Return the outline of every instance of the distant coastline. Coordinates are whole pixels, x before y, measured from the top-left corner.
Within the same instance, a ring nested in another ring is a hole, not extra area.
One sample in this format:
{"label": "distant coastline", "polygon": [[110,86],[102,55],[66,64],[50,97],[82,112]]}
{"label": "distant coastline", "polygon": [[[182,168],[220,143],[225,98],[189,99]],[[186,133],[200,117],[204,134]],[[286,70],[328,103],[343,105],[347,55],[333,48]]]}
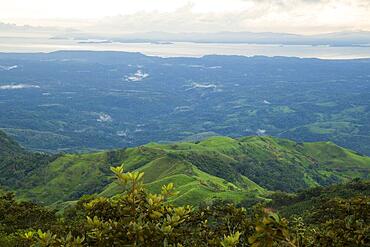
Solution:
{"label": "distant coastline", "polygon": [[83,39],[79,40],[71,39],[63,39],[59,37],[37,37],[39,38],[31,37],[26,38],[20,37],[0,37],[0,52],[34,53],[37,52],[50,52],[62,50],[80,50],[103,51],[114,51],[139,52],[149,56],[174,57],[201,57],[207,55],[231,55],[254,56],[279,56],[309,58],[332,59],[349,59],[370,58],[370,46],[356,46],[298,45],[266,44],[221,43],[206,43],[184,42],[156,42],[144,40],[133,42],[124,42],[126,41],[115,42],[111,40],[95,40]]}

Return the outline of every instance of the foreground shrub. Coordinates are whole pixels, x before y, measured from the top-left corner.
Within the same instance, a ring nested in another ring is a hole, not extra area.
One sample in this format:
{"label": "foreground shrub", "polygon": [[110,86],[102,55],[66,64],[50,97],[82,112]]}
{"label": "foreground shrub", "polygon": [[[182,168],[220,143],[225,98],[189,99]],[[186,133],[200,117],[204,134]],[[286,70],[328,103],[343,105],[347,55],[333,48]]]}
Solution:
{"label": "foreground shrub", "polygon": [[[168,198],[175,194],[173,183],[163,186],[160,194],[151,194],[146,191],[143,185],[143,172],[130,172],[124,173],[123,167],[112,168],[119,184],[124,188],[124,193],[112,198],[96,197],[83,197],[74,208],[65,211],[64,219],[47,228],[24,231],[19,239],[20,246],[97,246],[101,247],[116,246],[219,246],[227,247],[238,246],[268,247],[279,246],[286,247],[315,246],[369,246],[369,200],[366,196],[356,198],[327,200],[320,203],[320,207],[312,209],[309,214],[304,217],[293,217],[290,222],[276,213],[271,209],[266,209],[260,204],[249,210],[230,204],[220,202],[211,206],[205,206],[197,208],[190,206],[175,206],[168,202]],[[15,241],[8,233],[9,241]]]}

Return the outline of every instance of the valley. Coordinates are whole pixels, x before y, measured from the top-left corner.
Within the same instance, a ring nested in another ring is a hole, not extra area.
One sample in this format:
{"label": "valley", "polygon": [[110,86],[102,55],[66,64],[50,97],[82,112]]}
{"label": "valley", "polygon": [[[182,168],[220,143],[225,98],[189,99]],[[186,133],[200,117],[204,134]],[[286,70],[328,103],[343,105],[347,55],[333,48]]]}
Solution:
{"label": "valley", "polygon": [[365,155],[370,155],[370,113],[369,108],[370,88],[369,59],[337,60],[304,59],[289,57],[265,57],[223,56],[211,55],[198,58],[181,57],[165,58],[145,55],[138,53],[115,52],[60,51],[49,53],[0,53],[0,128],[28,150],[50,152],[86,152],[137,146],[153,141],[164,143],[201,140],[211,136],[229,136],[234,137],[265,135],[291,139],[298,142],[331,141],[338,145],[354,150]]}

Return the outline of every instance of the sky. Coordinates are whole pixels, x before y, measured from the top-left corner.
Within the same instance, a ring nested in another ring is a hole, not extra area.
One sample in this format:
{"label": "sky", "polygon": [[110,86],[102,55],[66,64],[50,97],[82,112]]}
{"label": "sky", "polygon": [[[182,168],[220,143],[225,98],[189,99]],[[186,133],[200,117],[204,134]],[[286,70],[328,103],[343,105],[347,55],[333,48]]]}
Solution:
{"label": "sky", "polygon": [[370,0],[103,0],[0,0],[0,22],[21,25],[69,27],[90,32],[107,33],[126,33],[155,31],[178,32],[207,32],[230,31],[279,32],[310,34],[356,30],[370,30]]}

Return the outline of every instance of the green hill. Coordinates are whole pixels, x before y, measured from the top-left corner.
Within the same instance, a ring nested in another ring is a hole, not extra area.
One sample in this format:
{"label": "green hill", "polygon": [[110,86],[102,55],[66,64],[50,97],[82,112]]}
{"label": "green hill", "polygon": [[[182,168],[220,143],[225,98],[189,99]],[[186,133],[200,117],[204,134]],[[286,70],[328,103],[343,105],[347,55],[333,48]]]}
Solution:
{"label": "green hill", "polygon": [[321,221],[318,219],[310,219],[315,211],[323,205],[331,200],[339,199],[340,200],[347,200],[360,197],[370,197],[370,180],[353,180],[348,183],[331,185],[331,186],[311,188],[294,193],[290,193],[278,192],[274,193],[270,196],[272,200],[268,202],[267,207],[276,209],[283,215],[288,218],[298,215],[302,216],[312,223],[316,222],[317,223]]}
{"label": "green hill", "polygon": [[15,188],[21,186],[23,180],[33,172],[46,165],[56,158],[56,156],[51,156],[46,154],[38,153],[32,153],[25,150],[13,140],[7,136],[4,132],[0,131],[0,186],[11,187]]}
{"label": "green hill", "polygon": [[9,154],[17,152],[23,152],[23,149],[13,140],[7,136],[4,132],[0,131],[0,155],[2,156],[6,154]]}
{"label": "green hill", "polygon": [[[240,202],[246,198],[264,198],[269,192],[278,190],[288,192],[292,192],[320,185],[326,185],[348,180],[355,177],[368,178],[370,169],[370,158],[340,147],[328,142],[312,143],[298,143],[284,139],[268,137],[247,137],[236,139],[225,137],[212,137],[206,140],[195,142],[183,142],[171,144],[161,144],[151,143],[143,146],[118,150],[85,154],[64,154],[46,164],[32,166],[26,176],[21,176],[16,183],[1,183],[18,192],[20,198],[35,200],[48,205],[61,203],[75,200],[85,194],[97,193],[106,196],[113,196],[120,192],[120,187],[113,182],[110,167],[124,164],[125,169],[131,171],[137,170],[145,172],[144,179],[145,184],[149,191],[158,192],[161,186],[170,182],[174,183],[179,194],[172,199],[174,203],[180,204],[185,203],[197,204],[218,199]],[[2,181],[4,176],[0,174]]]}

